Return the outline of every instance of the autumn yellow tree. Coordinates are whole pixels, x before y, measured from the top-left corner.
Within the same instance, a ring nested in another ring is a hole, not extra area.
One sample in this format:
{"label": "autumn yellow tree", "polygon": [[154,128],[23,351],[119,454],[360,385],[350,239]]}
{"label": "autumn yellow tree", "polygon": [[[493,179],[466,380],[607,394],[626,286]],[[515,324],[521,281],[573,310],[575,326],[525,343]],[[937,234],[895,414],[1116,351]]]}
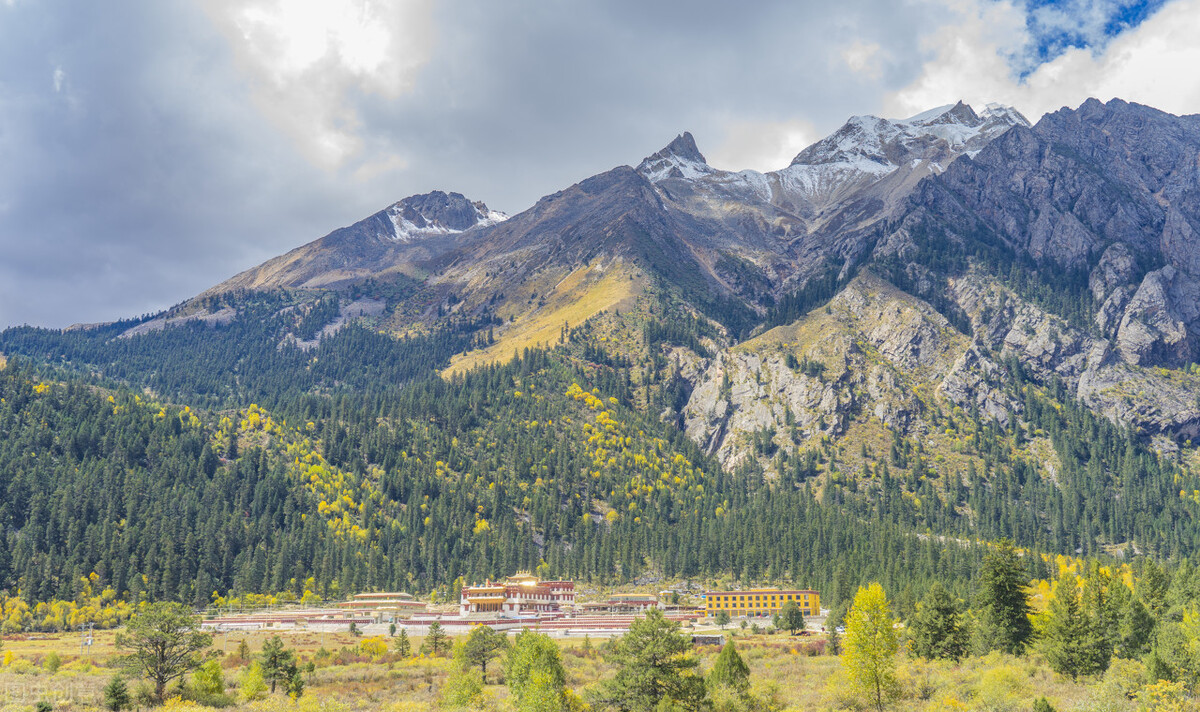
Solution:
{"label": "autumn yellow tree", "polygon": [[852,607],[845,620],[845,636],[842,660],[843,666],[857,688],[877,710],[883,710],[886,703],[893,698],[898,690],[895,672],[898,643],[895,625],[886,596],[880,584],[873,583],[866,587],[860,587],[854,599]]}

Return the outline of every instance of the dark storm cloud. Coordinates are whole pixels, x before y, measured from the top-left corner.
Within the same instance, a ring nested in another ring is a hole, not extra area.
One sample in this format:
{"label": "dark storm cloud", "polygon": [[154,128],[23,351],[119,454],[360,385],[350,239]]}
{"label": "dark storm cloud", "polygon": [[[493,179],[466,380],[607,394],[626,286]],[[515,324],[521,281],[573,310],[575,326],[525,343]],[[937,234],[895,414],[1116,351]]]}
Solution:
{"label": "dark storm cloud", "polygon": [[146,3],[22,3],[0,8],[0,319],[0,324],[29,323],[56,325],[134,315],[167,306],[201,290],[238,268],[271,255],[303,236],[338,224],[329,207],[330,197],[340,198],[332,181],[299,159],[291,146],[253,112],[227,57],[227,45],[189,3],[162,1]]}

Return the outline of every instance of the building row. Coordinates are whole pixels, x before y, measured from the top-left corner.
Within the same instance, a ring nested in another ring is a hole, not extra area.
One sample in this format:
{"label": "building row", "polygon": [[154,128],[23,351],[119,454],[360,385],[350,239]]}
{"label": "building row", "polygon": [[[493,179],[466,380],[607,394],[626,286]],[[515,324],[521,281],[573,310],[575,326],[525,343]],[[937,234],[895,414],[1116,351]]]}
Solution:
{"label": "building row", "polygon": [[[483,619],[520,619],[587,618],[607,616],[630,617],[655,609],[682,615],[715,617],[724,611],[730,617],[769,616],[779,612],[788,602],[794,602],[805,616],[820,615],[820,596],[815,590],[786,590],[767,588],[738,591],[705,591],[703,608],[665,605],[663,599],[652,594],[626,593],[613,594],[606,600],[576,605],[575,583],[569,580],[542,580],[527,571],[500,580],[462,587],[456,618],[466,623]],[[224,616],[209,623],[225,628],[297,625],[317,627],[391,622],[423,616],[427,611],[426,604],[403,592],[361,593],[335,608],[293,610]]]}

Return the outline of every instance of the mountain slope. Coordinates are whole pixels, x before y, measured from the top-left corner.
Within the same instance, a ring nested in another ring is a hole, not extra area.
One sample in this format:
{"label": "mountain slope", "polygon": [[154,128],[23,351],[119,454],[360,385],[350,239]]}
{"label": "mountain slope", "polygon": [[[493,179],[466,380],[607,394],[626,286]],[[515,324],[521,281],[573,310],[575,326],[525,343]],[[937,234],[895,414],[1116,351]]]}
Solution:
{"label": "mountain slope", "polygon": [[[1013,110],[950,105],[901,121],[858,116],[775,173],[726,172],[710,166],[688,133],[634,167],[620,166],[558,191],[505,221],[455,193],[418,196],[252,270],[159,317],[67,332],[14,328],[0,334],[0,350],[60,380],[131,391],[200,408],[213,453],[240,443],[233,467],[277,468],[288,496],[302,503],[305,556],[293,566],[273,539],[261,554],[234,546],[214,577],[236,590],[277,585],[276,570],[317,570],[327,586],[432,586],[541,564],[561,575],[628,581],[642,575],[703,576],[730,570],[739,578],[840,586],[835,552],[853,551],[855,570],[910,583],[939,576],[939,558],[969,568],[978,553],[958,542],[1007,538],[1053,552],[1195,554],[1200,480],[1200,368],[1197,364],[1199,121],[1117,101],[1058,112],[1031,126]],[[52,546],[27,555],[13,571],[31,572],[38,556],[77,564]],[[29,419],[13,435],[25,444],[40,437]],[[244,429],[256,413],[285,428]],[[28,525],[28,497],[13,548]],[[903,570],[917,552],[924,569]]]}
{"label": "mountain slope", "polygon": [[421,277],[426,266],[459,244],[462,234],[503,222],[508,217],[479,202],[471,202],[460,194],[436,191],[406,198],[367,218],[239,274],[205,292],[203,296],[241,289],[330,288],[368,278],[380,279],[395,275]]}

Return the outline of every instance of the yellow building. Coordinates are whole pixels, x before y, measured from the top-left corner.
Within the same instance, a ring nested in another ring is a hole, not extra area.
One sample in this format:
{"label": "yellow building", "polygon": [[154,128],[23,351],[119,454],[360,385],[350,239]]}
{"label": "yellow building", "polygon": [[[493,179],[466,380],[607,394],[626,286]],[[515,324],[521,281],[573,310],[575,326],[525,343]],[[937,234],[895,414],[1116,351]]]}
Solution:
{"label": "yellow building", "polygon": [[818,592],[811,590],[782,590],[775,588],[766,588],[741,591],[709,591],[705,593],[706,613],[710,618],[723,610],[732,617],[741,616],[762,616],[773,615],[781,610],[788,601],[795,601],[803,614],[807,616],[815,616],[820,614],[820,604]]}

